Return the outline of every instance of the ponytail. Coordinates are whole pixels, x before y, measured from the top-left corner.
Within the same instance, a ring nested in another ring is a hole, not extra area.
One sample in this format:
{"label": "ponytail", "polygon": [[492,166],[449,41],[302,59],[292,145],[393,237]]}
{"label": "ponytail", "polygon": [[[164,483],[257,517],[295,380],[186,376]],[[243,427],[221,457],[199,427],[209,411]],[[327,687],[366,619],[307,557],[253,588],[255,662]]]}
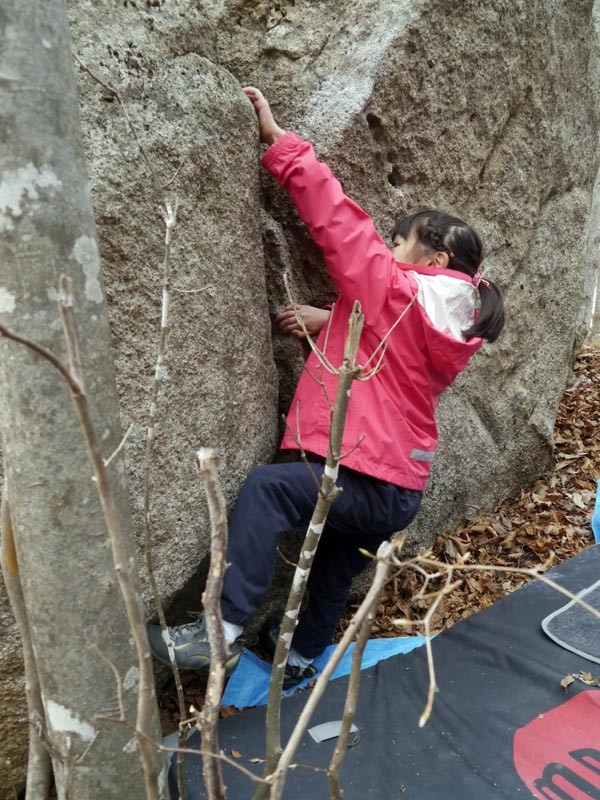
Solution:
{"label": "ponytail", "polygon": [[[413,233],[418,241],[427,248],[436,252],[445,252],[449,255],[448,269],[455,270],[466,274],[473,279],[477,276],[481,277],[481,265],[483,258],[483,245],[477,232],[460,219],[441,211],[430,209],[423,209],[401,219],[396,224],[392,233],[392,239],[399,235],[406,239]],[[479,292],[480,304],[479,313],[473,325],[462,334],[467,338],[480,337],[492,342],[499,337],[505,322],[503,297],[499,288],[492,282],[484,278],[474,282]]]}
{"label": "ponytail", "polygon": [[478,288],[480,300],[480,309],[475,323],[463,333],[466,338],[481,337],[490,342],[496,341],[502,331],[505,321],[503,297],[499,288],[492,282],[486,279],[480,282]]}

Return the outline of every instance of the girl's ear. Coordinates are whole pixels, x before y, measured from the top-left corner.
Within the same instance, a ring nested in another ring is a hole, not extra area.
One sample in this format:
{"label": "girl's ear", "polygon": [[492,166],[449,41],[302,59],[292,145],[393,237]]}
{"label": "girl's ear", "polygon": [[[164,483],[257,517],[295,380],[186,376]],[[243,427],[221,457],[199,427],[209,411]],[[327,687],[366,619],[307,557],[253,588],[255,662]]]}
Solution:
{"label": "girl's ear", "polygon": [[448,253],[444,253],[440,250],[438,250],[433,257],[432,262],[432,266],[437,267],[441,269],[447,269],[450,262],[450,257]]}
{"label": "girl's ear", "polygon": [[440,251],[436,251],[431,257],[427,263],[428,266],[433,266],[439,268],[447,268],[450,260],[450,256],[448,253]]}

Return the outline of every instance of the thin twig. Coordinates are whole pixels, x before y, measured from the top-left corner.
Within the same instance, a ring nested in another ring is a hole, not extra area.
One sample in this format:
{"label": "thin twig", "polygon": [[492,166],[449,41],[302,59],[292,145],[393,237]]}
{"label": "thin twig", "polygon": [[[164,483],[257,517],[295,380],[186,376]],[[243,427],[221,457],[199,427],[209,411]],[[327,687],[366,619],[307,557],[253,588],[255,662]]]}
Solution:
{"label": "thin twig", "polygon": [[[425,641],[429,675],[429,685],[426,705],[419,721],[419,727],[425,725],[430,716],[437,687],[432,647],[431,622],[444,597],[460,584],[462,580],[453,580],[456,572],[471,571],[495,572],[517,574],[534,578],[563,595],[600,619],[600,610],[596,609],[581,598],[544,575],[537,569],[510,567],[495,565],[467,564],[464,555],[456,564],[447,564],[425,554],[421,554],[405,562],[399,562],[397,556],[388,557],[390,563],[402,570],[413,569],[425,578],[424,585],[416,596],[425,599],[434,599],[424,618],[420,620],[409,620],[403,619],[393,620],[396,627],[424,627]],[[431,581],[445,576],[444,586],[435,592],[425,594],[424,590]],[[427,573],[425,567],[436,570],[436,573]],[[548,566],[551,559],[544,566]]]}
{"label": "thin twig", "polygon": [[[306,362],[305,362],[303,366],[303,371],[320,387],[324,394],[326,401],[329,413],[331,414],[333,410],[333,404],[326,385],[325,381],[321,378],[316,377],[310,370]],[[321,369],[321,365],[317,363],[316,369],[319,370]]]}
{"label": "thin twig", "polygon": [[171,287],[171,291],[179,293],[198,293],[206,291],[215,287],[210,284],[203,287],[191,289],[186,289]]}
{"label": "thin twig", "polygon": [[298,763],[293,763],[288,766],[288,770],[301,769],[314,772],[327,774],[327,769],[325,768],[317,767],[313,765]]}
{"label": "thin twig", "polygon": [[[338,374],[336,369],[325,355],[317,346],[315,342],[309,333],[302,318],[297,313],[295,315],[296,320],[300,326],[305,336],[308,343],[318,360],[324,367],[328,371],[332,374]],[[289,301],[292,306],[295,306],[296,304],[292,296],[289,280],[288,273],[284,271],[283,276],[283,281]]]}
{"label": "thin twig", "polygon": [[298,435],[295,434],[288,422],[286,417],[283,416],[284,423],[291,437],[299,450],[302,461],[306,466],[320,494],[321,490],[321,484],[309,461],[306,453],[302,445],[299,435],[300,428],[299,423],[299,410],[300,404],[298,400],[296,407],[296,423]]}
{"label": "thin twig", "polygon": [[[166,203],[164,216],[165,232],[163,263],[161,321],[157,358],[152,386],[143,467],[143,504],[144,550],[146,570],[153,600],[158,616],[161,629],[167,646],[172,673],[176,689],[180,720],[186,716],[184,693],[172,643],[168,633],[166,619],[154,571],[152,534],[150,514],[151,504],[150,475],[154,445],[159,391],[165,372],[164,364],[169,322],[169,300],[171,260],[171,244],[173,232],[177,222],[178,202],[173,205]],[[178,790],[181,800],[187,800],[183,770],[183,756],[177,756],[177,778]],[[183,744],[185,732],[179,727],[179,745]]]}
{"label": "thin twig", "polygon": [[189,156],[186,156],[182,161],[175,171],[172,177],[165,183],[161,187],[162,191],[168,190],[175,181],[179,175],[183,167],[189,160]]}
{"label": "thin twig", "polygon": [[[366,362],[362,366],[363,368],[363,380],[368,380],[367,374],[364,373],[364,371],[369,363],[373,360],[379,350],[385,347],[387,341],[397,326],[402,320],[417,299],[417,295],[413,295],[413,296],[407,305],[387,332]],[[379,359],[375,368],[376,370],[380,363],[385,353],[385,349]]]}
{"label": "thin twig", "polygon": [[[425,642],[429,676],[429,687],[426,705],[419,720],[419,727],[423,727],[429,719],[433,706],[434,697],[438,689],[435,674],[435,668],[431,644],[431,631],[430,627],[432,618],[443,598],[445,593],[441,590],[424,618]],[[446,588],[450,585],[452,576],[449,572],[446,579]]]}
{"label": "thin twig", "polygon": [[11,331],[4,326],[0,324],[0,334],[6,338],[23,345],[39,355],[47,361],[58,370],[67,383],[73,395],[82,394],[81,386],[75,378],[56,356],[43,347],[28,339],[20,336]]}
{"label": "thin twig", "polygon": [[584,600],[535,569],[490,565],[468,564],[462,563],[455,565],[442,563],[427,559],[422,559],[422,563],[428,564],[432,564],[438,567],[445,567],[457,571],[489,571],[510,573],[524,575],[537,579],[579,605],[600,620],[600,611],[592,606]]}
{"label": "thin twig", "polygon": [[284,562],[287,565],[296,569],[298,568],[298,564],[286,558],[281,551],[279,544],[276,549],[277,552],[280,557]]}
{"label": "thin twig", "polygon": [[354,446],[352,446],[349,450],[342,454],[338,455],[338,460],[340,461],[346,458],[358,449],[359,449],[367,435],[364,434],[359,436],[357,441]]}
{"label": "thin twig", "polygon": [[102,651],[97,644],[89,640],[88,632],[85,630],[84,635],[90,647],[98,656],[102,660],[107,664],[113,673],[115,680],[117,695],[117,700],[120,717],[121,720],[124,720],[126,716],[123,698],[123,686],[121,677],[119,671],[113,661],[107,656]]}
{"label": "thin twig", "polygon": [[330,314],[328,319],[326,331],[322,349],[324,354],[326,353],[329,339],[330,330],[331,330],[334,312],[336,305],[337,304],[333,303],[330,310]]}
{"label": "thin twig", "polygon": [[134,428],[134,423],[131,423],[118,446],[108,458],[104,460],[105,467],[108,467],[118,456],[122,450],[127,440]]}
{"label": "thin twig", "polygon": [[[360,304],[356,301],[349,322],[349,333],[344,347],[343,362],[337,373],[339,377],[331,430],[330,446],[321,481],[321,489],[309,524],[288,598],[277,641],[273,662],[266,714],[266,752],[265,775],[272,773],[276,770],[281,749],[281,699],[284,676],[292,638],[297,622],[308,578],[320,538],[326,522],[330,507],[340,490],[336,483],[339,470],[339,455],[342,444],[344,427],[350,396],[350,388],[357,373],[356,360],[364,319],[360,309]],[[255,800],[261,800],[266,793],[260,786],[255,795]]]}
{"label": "thin twig", "polygon": [[152,176],[155,189],[161,191],[162,189],[158,175],[144,147],[123,101],[118,91],[113,87],[101,79],[82,61],[78,55],[74,53],[74,57],[84,72],[86,72],[89,76],[106,90],[118,103],[125,117],[128,126],[137,144],[141,154]]}
{"label": "thin twig", "polygon": [[63,324],[69,370],[70,374],[74,376],[83,394],[86,393],[81,354],[78,337],[76,331],[74,314],[73,312],[75,301],[72,284],[71,280],[64,275],[59,278],[58,300],[61,311],[61,320]]}
{"label": "thin twig", "polygon": [[45,714],[27,614],[16,558],[12,521],[9,508],[7,484],[5,479],[0,509],[0,563],[6,591],[22,641],[25,684],[25,693],[28,710],[28,720],[30,724],[26,790],[26,800],[45,800],[49,798],[52,779],[52,766],[49,754],[40,732],[45,729]]}
{"label": "thin twig", "polygon": [[[81,389],[83,381],[76,381],[77,393],[72,392],[72,396],[82,429],[96,480],[97,489],[106,525],[115,568],[133,638],[138,660],[139,680],[136,727],[147,736],[153,730],[155,701],[153,669],[146,632],[144,611],[131,566],[131,559],[116,502],[92,419],[87,395]],[[70,341],[67,348],[71,364],[75,369],[81,368],[78,362],[79,345],[74,316],[72,286],[67,276],[60,276],[59,309],[65,339]],[[159,764],[152,749],[140,741],[145,787],[148,800],[159,800],[160,793],[158,786]],[[66,304],[60,303],[60,298],[66,299]]]}
{"label": "thin twig", "polygon": [[137,737],[148,742],[154,748],[159,752],[166,753],[178,753],[203,757],[208,756],[219,759],[240,772],[254,782],[260,784],[270,782],[262,777],[252,772],[233,759],[229,757],[221,750],[217,755],[201,749],[169,747],[143,734],[133,726],[126,720],[122,720],[112,717],[96,716],[94,721],[118,724],[122,724],[126,727]]}

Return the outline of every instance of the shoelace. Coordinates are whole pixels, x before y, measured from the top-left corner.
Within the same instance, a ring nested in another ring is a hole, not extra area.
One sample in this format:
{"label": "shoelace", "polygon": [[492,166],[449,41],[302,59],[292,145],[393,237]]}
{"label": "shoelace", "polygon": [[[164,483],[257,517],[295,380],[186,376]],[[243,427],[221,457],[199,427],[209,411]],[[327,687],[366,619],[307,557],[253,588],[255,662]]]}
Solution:
{"label": "shoelace", "polygon": [[189,632],[205,630],[204,615],[202,612],[195,612],[187,611],[188,615],[192,616],[193,620],[180,626],[172,627],[167,628],[172,639],[177,639]]}

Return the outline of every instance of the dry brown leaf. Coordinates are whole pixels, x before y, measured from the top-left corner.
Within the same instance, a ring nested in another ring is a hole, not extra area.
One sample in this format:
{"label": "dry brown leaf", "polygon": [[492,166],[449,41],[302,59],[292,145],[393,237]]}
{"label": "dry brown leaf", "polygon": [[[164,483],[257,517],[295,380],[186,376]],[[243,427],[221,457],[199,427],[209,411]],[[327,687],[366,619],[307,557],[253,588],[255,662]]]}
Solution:
{"label": "dry brown leaf", "polygon": [[594,686],[600,686],[600,678],[592,676],[591,672],[580,672],[576,677],[582,682],[587,685]]}
{"label": "dry brown leaf", "polygon": [[560,685],[564,688],[567,689],[571,684],[575,682],[576,678],[574,674],[570,674],[566,676],[560,681]]}

